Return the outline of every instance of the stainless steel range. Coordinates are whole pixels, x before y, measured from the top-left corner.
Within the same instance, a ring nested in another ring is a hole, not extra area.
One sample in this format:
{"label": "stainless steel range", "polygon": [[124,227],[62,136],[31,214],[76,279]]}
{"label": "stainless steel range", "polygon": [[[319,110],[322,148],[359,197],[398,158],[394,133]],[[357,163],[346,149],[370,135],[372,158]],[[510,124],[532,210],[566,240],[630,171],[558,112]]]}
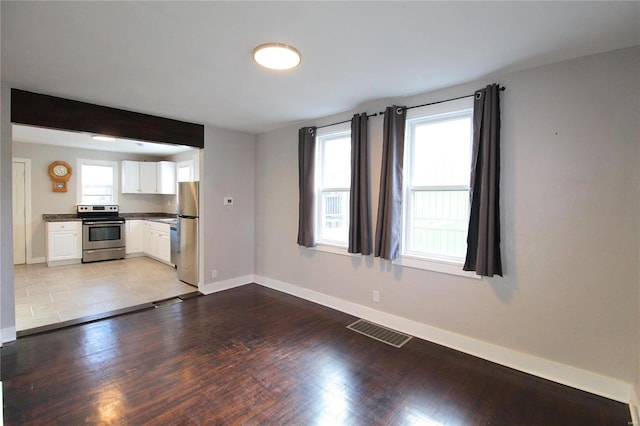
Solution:
{"label": "stainless steel range", "polygon": [[119,205],[77,205],[77,217],[82,219],[83,224],[82,239],[82,263],[107,260],[120,259],[125,257],[125,219],[119,216]]}

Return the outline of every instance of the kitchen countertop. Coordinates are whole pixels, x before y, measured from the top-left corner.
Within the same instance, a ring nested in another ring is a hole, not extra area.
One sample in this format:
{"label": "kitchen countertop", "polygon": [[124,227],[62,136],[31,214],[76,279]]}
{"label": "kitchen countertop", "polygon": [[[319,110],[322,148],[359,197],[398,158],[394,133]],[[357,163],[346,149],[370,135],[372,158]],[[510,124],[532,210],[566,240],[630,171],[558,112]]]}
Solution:
{"label": "kitchen countertop", "polygon": [[75,215],[77,214],[43,214],[42,217],[43,221],[48,222],[53,222],[80,221],[82,220]]}
{"label": "kitchen countertop", "polygon": [[169,225],[173,225],[177,224],[177,217],[175,214],[161,213],[122,213],[119,215],[123,217],[127,220],[143,220],[156,222],[161,223],[168,223]]}
{"label": "kitchen countertop", "polygon": [[[175,214],[163,213],[120,213],[119,216],[125,218],[125,220],[147,220],[161,223],[176,224],[177,222],[177,218]],[[42,220],[46,222],[57,222],[76,221],[80,221],[83,219],[78,218],[76,214],[42,214]]]}

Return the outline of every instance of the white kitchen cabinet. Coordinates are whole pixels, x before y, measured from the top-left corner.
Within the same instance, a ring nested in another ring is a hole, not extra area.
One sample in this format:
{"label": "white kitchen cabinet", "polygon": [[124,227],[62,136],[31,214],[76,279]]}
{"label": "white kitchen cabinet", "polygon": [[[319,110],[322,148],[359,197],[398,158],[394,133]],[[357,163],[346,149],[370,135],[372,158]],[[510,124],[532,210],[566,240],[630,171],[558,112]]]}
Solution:
{"label": "white kitchen cabinet", "polygon": [[81,262],[82,256],[82,221],[70,221],[68,222],[46,222],[46,229],[47,238],[46,243],[46,258],[47,266],[51,266]]}
{"label": "white kitchen cabinet", "polygon": [[142,236],[142,243],[145,254],[156,259],[168,264],[171,264],[171,253],[170,230],[170,225],[168,224],[149,221],[144,221]]}
{"label": "white kitchen cabinet", "polygon": [[122,189],[121,193],[151,194],[176,194],[176,180],[175,163],[167,161],[155,162],[144,162],[125,160],[121,162]]}
{"label": "white kitchen cabinet", "polygon": [[121,193],[139,193],[139,162],[133,161],[125,161],[127,160],[121,162]]}
{"label": "white kitchen cabinet", "polygon": [[153,162],[139,162],[139,185],[140,189],[139,193],[148,194],[152,194],[157,193],[157,163]]}
{"label": "white kitchen cabinet", "polygon": [[144,251],[142,242],[143,228],[143,220],[126,220],[126,233],[125,237],[126,243],[126,254],[142,253]]}
{"label": "white kitchen cabinet", "polygon": [[166,263],[171,263],[171,244],[170,237],[169,226],[167,225],[168,232],[158,232],[158,258]]}
{"label": "white kitchen cabinet", "polygon": [[176,194],[176,163],[168,161],[161,161],[157,163],[157,192],[161,194]]}

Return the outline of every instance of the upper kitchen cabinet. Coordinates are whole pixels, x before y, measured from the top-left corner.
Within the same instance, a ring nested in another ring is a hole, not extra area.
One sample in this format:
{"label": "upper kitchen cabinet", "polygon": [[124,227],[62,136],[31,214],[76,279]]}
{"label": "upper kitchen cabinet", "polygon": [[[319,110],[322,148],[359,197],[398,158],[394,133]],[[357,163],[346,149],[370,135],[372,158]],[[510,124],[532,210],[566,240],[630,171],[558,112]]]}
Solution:
{"label": "upper kitchen cabinet", "polygon": [[143,162],[124,160],[121,165],[122,181],[121,193],[152,194],[176,194],[175,163],[167,161],[155,162]]}
{"label": "upper kitchen cabinet", "polygon": [[161,161],[157,163],[157,192],[161,194],[176,194],[176,165],[174,162],[166,161]]}
{"label": "upper kitchen cabinet", "polygon": [[157,167],[155,162],[146,162],[130,161],[124,160],[122,163],[121,171],[122,169],[122,193],[140,193],[153,194],[157,192],[156,181]]}

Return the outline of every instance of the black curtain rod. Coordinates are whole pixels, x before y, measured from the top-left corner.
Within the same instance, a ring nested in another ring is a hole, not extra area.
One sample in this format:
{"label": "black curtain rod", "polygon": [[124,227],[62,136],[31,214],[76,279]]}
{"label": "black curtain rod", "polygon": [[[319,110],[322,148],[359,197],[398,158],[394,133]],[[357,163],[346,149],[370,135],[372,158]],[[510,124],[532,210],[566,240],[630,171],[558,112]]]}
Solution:
{"label": "black curtain rod", "polygon": [[[350,119],[348,120],[346,120],[330,124],[320,126],[316,126],[316,129],[327,127],[335,125],[347,123],[353,121]],[[367,118],[372,117],[374,117],[378,115],[378,113],[373,113],[375,114],[367,115]]]}
{"label": "black curtain rod", "polygon": [[[439,101],[432,102],[424,104],[407,107],[402,108],[405,110],[427,106],[435,105],[438,104],[457,100],[475,96],[475,92],[474,94],[466,95],[448,99]],[[505,91],[506,87],[502,86],[499,90],[501,91]],[[384,115],[384,111],[378,113],[381,115]]]}
{"label": "black curtain rod", "polygon": [[[432,102],[424,104],[407,107],[402,108],[405,110],[427,106],[435,105],[438,104],[452,101],[466,98],[475,96],[475,92],[474,94],[466,95],[439,101]],[[346,120],[338,122],[320,126],[316,126],[317,129],[350,122],[352,120]],[[367,116],[367,118],[376,116],[380,115],[382,116],[386,112],[382,111],[381,112],[372,114]],[[503,86],[499,90],[504,91],[507,89]]]}

